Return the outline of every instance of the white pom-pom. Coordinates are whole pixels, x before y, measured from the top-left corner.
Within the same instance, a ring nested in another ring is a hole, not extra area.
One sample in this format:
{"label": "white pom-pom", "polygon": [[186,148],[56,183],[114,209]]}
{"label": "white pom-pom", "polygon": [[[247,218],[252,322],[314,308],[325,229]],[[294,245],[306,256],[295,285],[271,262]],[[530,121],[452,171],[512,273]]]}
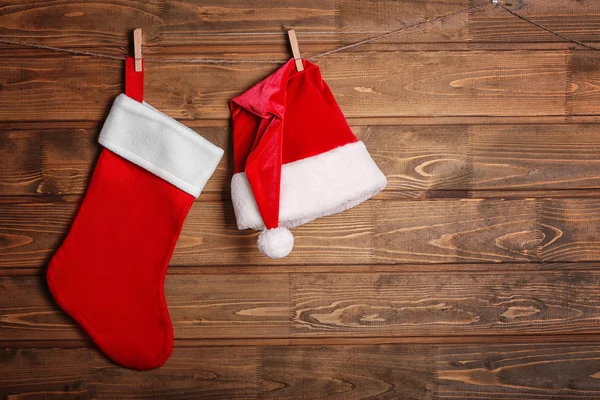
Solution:
{"label": "white pom-pom", "polygon": [[288,228],[279,227],[278,228],[266,229],[261,232],[258,238],[257,244],[260,251],[267,256],[274,259],[282,258],[288,255],[292,250],[294,243],[294,237]]}

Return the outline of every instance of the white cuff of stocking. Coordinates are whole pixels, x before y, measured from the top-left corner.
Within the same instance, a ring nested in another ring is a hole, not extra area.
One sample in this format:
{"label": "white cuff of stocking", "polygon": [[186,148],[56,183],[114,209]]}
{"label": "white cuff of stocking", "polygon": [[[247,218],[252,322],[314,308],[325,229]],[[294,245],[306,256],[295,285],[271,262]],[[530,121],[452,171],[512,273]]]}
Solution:
{"label": "white cuff of stocking", "polygon": [[161,178],[194,197],[198,197],[207,182],[214,172],[223,155],[224,151],[208,141],[194,131],[149,105],[132,99],[121,93],[115,100],[99,136],[99,143],[116,154]]}
{"label": "white cuff of stocking", "polygon": [[[362,142],[354,142],[315,156],[282,165],[279,217],[279,226],[290,228],[295,227],[320,217],[337,213],[353,207],[372,197],[381,191],[387,184],[386,178],[375,163]],[[232,198],[238,229],[264,229],[264,224],[245,173],[234,174],[232,181]]]}

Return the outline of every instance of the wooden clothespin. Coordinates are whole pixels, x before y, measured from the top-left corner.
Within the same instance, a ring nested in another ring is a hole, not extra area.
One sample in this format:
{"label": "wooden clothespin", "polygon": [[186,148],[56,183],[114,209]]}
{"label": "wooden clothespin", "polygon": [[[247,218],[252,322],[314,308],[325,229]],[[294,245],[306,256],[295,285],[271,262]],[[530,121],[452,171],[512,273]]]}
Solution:
{"label": "wooden clothespin", "polygon": [[142,57],[142,28],[138,28],[133,31],[134,43],[134,51],[135,67],[134,65],[135,72],[140,72],[143,70]]}
{"label": "wooden clothespin", "polygon": [[133,31],[134,45],[134,57],[128,56],[125,63],[125,94],[129,97],[137,101],[142,102],[144,97],[144,61],[142,57],[142,29],[136,29]]}
{"label": "wooden clothespin", "polygon": [[296,35],[294,29],[290,29],[289,31],[288,29],[288,35],[291,47],[297,70],[299,72],[304,70],[302,59]]}

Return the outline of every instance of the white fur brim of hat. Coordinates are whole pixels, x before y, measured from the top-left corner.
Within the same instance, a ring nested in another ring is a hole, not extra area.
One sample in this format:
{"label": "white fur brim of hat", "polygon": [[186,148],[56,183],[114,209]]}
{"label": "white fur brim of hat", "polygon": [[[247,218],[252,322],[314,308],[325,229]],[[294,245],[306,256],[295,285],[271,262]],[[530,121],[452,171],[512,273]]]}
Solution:
{"label": "white fur brim of hat", "polygon": [[[279,219],[279,227],[292,228],[321,217],[344,211],[357,205],[379,193],[387,184],[386,178],[371,157],[362,141],[348,144],[318,155],[282,165]],[[265,227],[245,173],[241,172],[234,175],[232,179],[232,199],[238,228],[261,230]],[[287,239],[284,243],[289,244]]]}

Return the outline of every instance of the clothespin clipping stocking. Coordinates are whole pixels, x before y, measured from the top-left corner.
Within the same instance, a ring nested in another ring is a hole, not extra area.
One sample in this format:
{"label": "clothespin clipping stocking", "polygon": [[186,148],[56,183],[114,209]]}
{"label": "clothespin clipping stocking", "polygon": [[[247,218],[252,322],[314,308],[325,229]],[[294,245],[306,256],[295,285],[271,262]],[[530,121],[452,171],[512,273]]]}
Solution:
{"label": "clothespin clipping stocking", "polygon": [[144,92],[144,65],[142,55],[142,29],[134,29],[133,35],[134,39],[134,57],[126,57],[126,64],[125,89],[125,94],[129,97],[140,102],[143,102]]}
{"label": "clothespin clipping stocking", "polygon": [[295,61],[297,71],[303,71],[304,69],[297,39],[295,32],[295,30],[291,29],[289,30],[288,31],[288,35],[293,55],[293,57]]}

